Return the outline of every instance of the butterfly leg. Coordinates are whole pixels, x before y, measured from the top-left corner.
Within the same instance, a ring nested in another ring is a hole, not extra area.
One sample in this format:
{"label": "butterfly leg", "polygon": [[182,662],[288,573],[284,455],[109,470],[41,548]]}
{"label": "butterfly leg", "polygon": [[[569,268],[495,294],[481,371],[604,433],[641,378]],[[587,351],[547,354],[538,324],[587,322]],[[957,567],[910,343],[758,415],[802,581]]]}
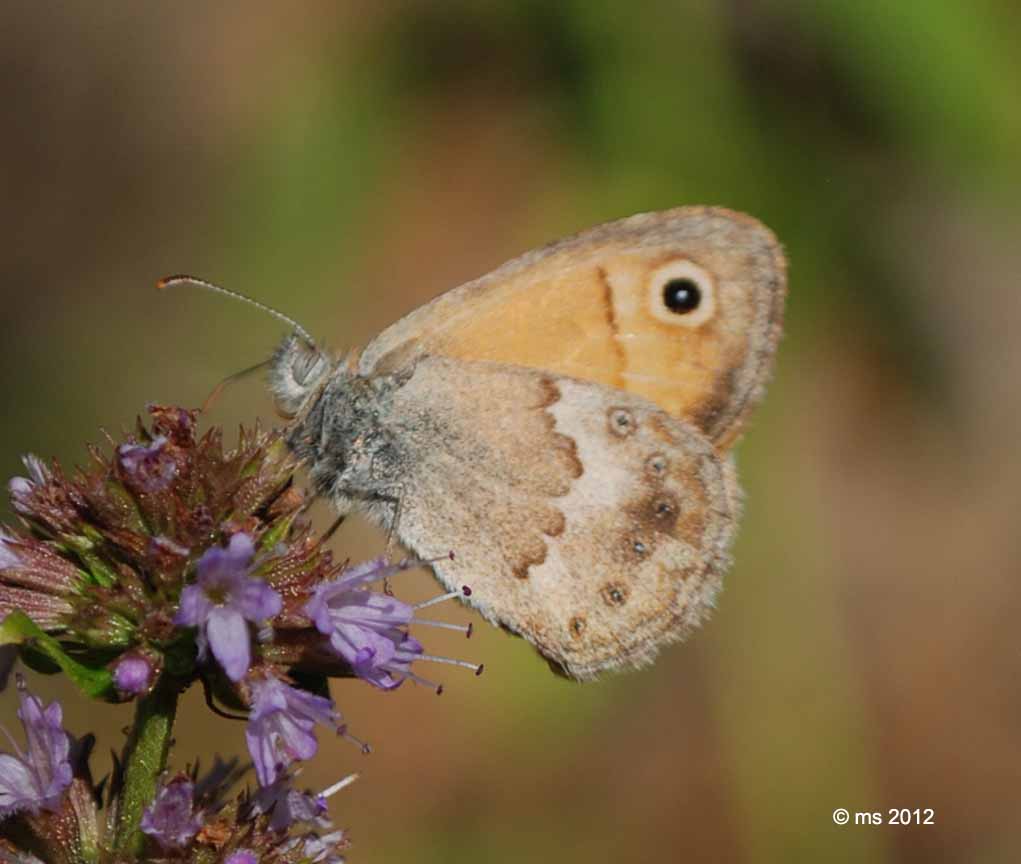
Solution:
{"label": "butterfly leg", "polygon": [[[393,506],[393,514],[387,534],[386,555],[389,559],[394,544],[400,517],[401,510],[403,499],[403,490],[400,490],[398,495],[390,496],[381,493],[380,498]],[[392,588],[388,577],[384,579],[383,585],[384,593],[392,597]]]}
{"label": "butterfly leg", "polygon": [[[389,557],[399,535],[399,528],[402,505],[405,495],[405,489],[401,484],[382,488],[358,489],[345,488],[344,493],[344,500],[348,502],[348,506],[355,501],[359,502],[357,508],[370,517],[371,521],[385,528],[387,535],[386,550],[385,554]],[[343,516],[330,528],[330,533],[338,527]],[[335,505],[341,506],[335,501]]]}

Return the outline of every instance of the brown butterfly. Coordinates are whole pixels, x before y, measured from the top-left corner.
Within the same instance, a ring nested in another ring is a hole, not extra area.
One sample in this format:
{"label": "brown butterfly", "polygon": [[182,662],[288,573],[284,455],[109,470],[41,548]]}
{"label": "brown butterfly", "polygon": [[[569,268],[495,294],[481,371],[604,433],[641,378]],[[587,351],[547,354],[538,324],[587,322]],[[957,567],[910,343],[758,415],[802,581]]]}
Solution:
{"label": "brown butterfly", "polygon": [[720,208],[697,207],[642,214],[596,227],[516,258],[488,275],[443,294],[387,328],[364,348],[336,362],[300,330],[284,342],[271,361],[271,387],[281,410],[293,419],[287,440],[309,468],[315,487],[343,513],[359,508],[431,565],[450,591],[471,585],[470,602],[489,620],[525,637],[557,668],[575,679],[590,679],[609,668],[649,664],[662,644],[682,639],[706,618],[721,584],[741,503],[730,450],[763,392],[781,332],[786,283],[784,256],[772,232],[751,217]]}

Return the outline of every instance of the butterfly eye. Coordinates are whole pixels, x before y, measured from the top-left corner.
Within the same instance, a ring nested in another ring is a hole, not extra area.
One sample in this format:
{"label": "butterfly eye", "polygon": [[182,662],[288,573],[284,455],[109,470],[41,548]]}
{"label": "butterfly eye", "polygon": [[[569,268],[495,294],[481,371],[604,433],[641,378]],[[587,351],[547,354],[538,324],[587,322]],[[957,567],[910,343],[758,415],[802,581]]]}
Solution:
{"label": "butterfly eye", "polygon": [[286,338],[270,361],[270,388],[276,399],[278,413],[287,418],[295,416],[329,370],[329,359],[326,355],[306,343],[295,334]]}
{"label": "butterfly eye", "polygon": [[321,354],[316,353],[300,353],[295,355],[292,364],[292,375],[295,383],[302,386],[308,384],[314,376],[315,377],[324,361]]}
{"label": "butterfly eye", "polygon": [[657,268],[651,275],[649,282],[649,310],[656,319],[664,323],[676,326],[697,327],[711,318],[715,311],[715,283],[709,272],[687,259],[677,259]]}

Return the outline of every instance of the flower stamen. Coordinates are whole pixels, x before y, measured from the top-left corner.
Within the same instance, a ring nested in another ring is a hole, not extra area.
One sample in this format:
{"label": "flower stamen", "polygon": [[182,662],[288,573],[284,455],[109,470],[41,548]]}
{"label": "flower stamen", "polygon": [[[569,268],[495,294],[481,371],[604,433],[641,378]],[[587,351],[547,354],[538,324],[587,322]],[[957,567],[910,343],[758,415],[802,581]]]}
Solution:
{"label": "flower stamen", "polygon": [[338,792],[354,783],[359,777],[359,773],[350,773],[320,793],[320,798],[327,799]]}

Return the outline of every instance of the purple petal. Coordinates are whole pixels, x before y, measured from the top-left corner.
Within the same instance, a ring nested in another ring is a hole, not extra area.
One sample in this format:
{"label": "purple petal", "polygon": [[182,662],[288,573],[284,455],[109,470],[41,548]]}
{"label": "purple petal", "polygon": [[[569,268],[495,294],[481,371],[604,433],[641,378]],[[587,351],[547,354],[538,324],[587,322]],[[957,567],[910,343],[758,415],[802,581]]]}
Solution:
{"label": "purple petal", "polygon": [[394,678],[387,670],[370,664],[363,667],[357,666],[353,667],[358,677],[378,688],[384,690],[392,690],[398,688],[403,682],[403,678]]}
{"label": "purple petal", "polygon": [[282,599],[278,592],[266,583],[257,579],[247,579],[236,594],[232,605],[239,610],[244,617],[250,621],[257,622],[275,617],[282,610]]}
{"label": "purple petal", "polygon": [[229,607],[216,607],[210,612],[206,625],[206,635],[213,654],[231,680],[237,682],[246,674],[251,661],[250,636],[248,626],[242,615]]}
{"label": "purple petal", "polygon": [[228,544],[227,551],[228,556],[235,566],[241,568],[247,568],[250,564],[255,554],[255,548],[253,539],[247,534],[243,532],[236,532],[231,538]]}
{"label": "purple petal", "polygon": [[41,794],[35,779],[35,775],[30,766],[17,757],[4,753],[0,753],[0,820],[25,809],[37,810]]}
{"label": "purple petal", "polygon": [[[392,639],[371,629],[356,625],[338,624],[330,637],[330,646],[350,664],[363,663],[371,659],[374,665],[382,665],[390,661],[396,653],[396,646]],[[368,657],[364,656],[367,649],[369,653]]]}
{"label": "purple petal", "polygon": [[119,464],[127,479],[147,492],[158,492],[166,488],[177,474],[178,468],[171,455],[164,451],[169,440],[162,435],[155,438],[149,445],[137,444],[123,444],[117,450]]}
{"label": "purple petal", "polygon": [[309,692],[305,690],[285,685],[287,694],[287,702],[289,710],[302,717],[309,723],[316,722],[335,726],[338,721],[338,716],[332,700]]}
{"label": "purple petal", "polygon": [[344,590],[331,595],[325,591],[327,603],[334,617],[362,623],[387,627],[395,627],[410,624],[414,616],[414,608],[408,604],[382,593],[363,590]]}
{"label": "purple petal", "polygon": [[287,685],[278,679],[270,677],[252,682],[252,709],[246,732],[247,743],[261,785],[268,786],[278,778],[280,770],[295,760],[310,758],[316,754],[317,744],[313,730],[316,723],[321,722],[336,728],[340,720],[331,700]]}
{"label": "purple petal", "polygon": [[24,725],[28,748],[28,762],[35,768],[46,800],[59,795],[72,780],[72,771],[69,761],[70,742],[67,734],[62,727],[62,710],[59,702],[53,701],[44,709],[41,701],[27,692],[26,687],[20,686],[19,693],[21,704],[18,714]]}
{"label": "purple petal", "polygon": [[49,481],[51,475],[49,470],[43,460],[33,454],[29,453],[22,456],[22,461],[29,473],[31,480],[34,484],[41,485]]}
{"label": "purple petal", "polygon": [[42,808],[53,810],[57,809],[65,791],[72,781],[72,770],[69,759],[70,741],[62,726],[62,711],[56,700],[44,709],[41,701],[28,692],[23,679],[18,677],[18,692],[21,703],[18,713],[23,725],[27,741],[27,752],[14,755],[0,754],[0,818],[24,809],[35,812]]}
{"label": "purple petal", "polygon": [[178,626],[198,626],[205,622],[213,605],[207,597],[201,586],[194,584],[185,586],[181,593],[178,611],[174,619],[174,624]]}
{"label": "purple petal", "polygon": [[299,822],[310,822],[325,828],[330,827],[329,820],[324,818],[327,810],[326,801],[322,796],[296,790],[290,785],[291,779],[287,774],[283,774],[270,785],[261,787],[252,799],[254,814],[271,814],[269,825],[270,830],[283,833]]}
{"label": "purple petal", "polygon": [[226,548],[216,546],[206,550],[196,564],[199,584],[207,585],[218,583],[232,583],[245,576],[254,557],[255,549],[253,539],[243,532],[238,532],[232,536]]}
{"label": "purple petal", "polygon": [[348,589],[354,588],[362,584],[367,584],[378,581],[385,577],[389,572],[394,570],[395,566],[391,564],[385,556],[380,556],[349,568],[342,573],[341,581],[345,584]]}

